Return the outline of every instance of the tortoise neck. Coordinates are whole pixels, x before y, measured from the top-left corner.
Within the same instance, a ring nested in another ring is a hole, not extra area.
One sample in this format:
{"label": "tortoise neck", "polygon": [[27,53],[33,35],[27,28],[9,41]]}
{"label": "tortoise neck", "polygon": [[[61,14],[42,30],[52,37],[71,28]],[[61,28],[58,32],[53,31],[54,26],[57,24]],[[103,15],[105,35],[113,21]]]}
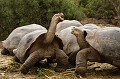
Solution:
{"label": "tortoise neck", "polygon": [[90,45],[89,44],[84,37],[85,36],[78,35],[77,37],[77,41],[80,48],[81,49],[88,48]]}
{"label": "tortoise neck", "polygon": [[52,42],[54,38],[55,35],[57,22],[52,22],[51,20],[50,26],[45,36],[45,38],[44,43],[48,43],[47,44]]}

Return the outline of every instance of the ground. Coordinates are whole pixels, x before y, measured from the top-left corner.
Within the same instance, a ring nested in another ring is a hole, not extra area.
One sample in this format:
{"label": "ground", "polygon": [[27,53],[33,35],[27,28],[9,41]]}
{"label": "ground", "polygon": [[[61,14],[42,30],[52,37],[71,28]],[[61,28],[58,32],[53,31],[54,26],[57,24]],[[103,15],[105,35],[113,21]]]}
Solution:
{"label": "ground", "polygon": [[[19,69],[21,65],[21,64],[14,62],[13,62],[12,58],[14,57],[10,56],[2,55],[0,53],[0,79],[80,79],[78,78],[85,79],[120,79],[120,73],[119,69],[109,64],[103,63],[103,64],[95,62],[88,62],[88,69],[87,73],[83,76],[74,74],[74,68],[72,69],[68,69],[67,71],[60,73],[54,72],[53,68],[55,67],[52,66],[48,68],[41,68],[35,67],[31,68],[31,69],[28,74],[24,75],[21,73],[20,73]],[[0,43],[0,51],[2,50],[2,46]]]}

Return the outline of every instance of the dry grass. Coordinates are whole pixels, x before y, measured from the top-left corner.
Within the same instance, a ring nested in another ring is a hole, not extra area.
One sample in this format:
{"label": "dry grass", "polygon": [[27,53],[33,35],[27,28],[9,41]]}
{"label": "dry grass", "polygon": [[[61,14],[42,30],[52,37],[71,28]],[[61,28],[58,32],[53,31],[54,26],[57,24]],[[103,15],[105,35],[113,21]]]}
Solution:
{"label": "dry grass", "polygon": [[[20,73],[19,69],[21,65],[21,64],[14,62],[12,60],[13,57],[12,56],[8,56],[2,55],[0,53],[0,79],[119,79],[120,77],[120,73],[119,69],[111,65],[104,63],[106,64],[94,63],[88,62],[88,69],[87,73],[83,76],[79,75],[76,75],[74,72],[74,68],[70,69],[67,70],[67,71],[60,73],[54,71],[54,67],[43,68],[39,68],[35,67],[31,68],[28,74],[24,75]],[[1,52],[1,48],[0,50]]]}

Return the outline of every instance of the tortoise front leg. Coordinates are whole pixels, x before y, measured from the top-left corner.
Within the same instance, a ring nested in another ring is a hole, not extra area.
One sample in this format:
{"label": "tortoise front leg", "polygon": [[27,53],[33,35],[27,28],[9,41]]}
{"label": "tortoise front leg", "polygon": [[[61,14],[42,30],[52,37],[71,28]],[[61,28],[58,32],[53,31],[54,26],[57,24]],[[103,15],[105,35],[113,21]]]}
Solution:
{"label": "tortoise front leg", "polygon": [[77,51],[72,52],[69,56],[68,60],[71,65],[75,66],[76,64],[76,57],[77,53],[81,50],[77,50]]}
{"label": "tortoise front leg", "polygon": [[26,74],[27,74],[27,73],[31,67],[32,67],[36,64],[34,63],[37,63],[40,59],[38,52],[39,51],[34,51],[36,52],[31,53],[24,63],[23,64],[20,69],[21,73]]}
{"label": "tortoise front leg", "polygon": [[97,51],[91,48],[86,48],[84,49],[83,49],[77,53],[76,60],[76,66],[75,73],[80,74],[82,74],[86,73],[87,69],[87,62],[88,60],[91,61],[97,62],[95,61],[99,62],[100,61],[100,57]]}
{"label": "tortoise front leg", "polygon": [[55,49],[55,52],[56,56],[55,54],[56,58],[57,65],[55,69],[56,72],[60,72],[65,71],[68,67],[69,66],[68,57],[63,51],[59,49]]}
{"label": "tortoise front leg", "polygon": [[20,63],[21,63],[19,59],[15,56],[13,57],[13,61]]}

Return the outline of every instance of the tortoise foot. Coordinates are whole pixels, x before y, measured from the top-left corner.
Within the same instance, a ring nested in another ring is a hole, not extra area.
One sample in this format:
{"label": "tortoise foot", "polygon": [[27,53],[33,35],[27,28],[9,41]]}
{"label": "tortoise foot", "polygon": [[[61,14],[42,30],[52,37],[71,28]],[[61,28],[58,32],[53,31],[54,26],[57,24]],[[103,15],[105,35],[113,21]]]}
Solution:
{"label": "tortoise foot", "polygon": [[61,72],[66,71],[66,68],[64,68],[56,67],[55,70],[55,72]]}
{"label": "tortoise foot", "polygon": [[27,74],[29,70],[30,69],[28,69],[21,67],[20,71],[22,72],[20,73]]}
{"label": "tortoise foot", "polygon": [[15,56],[13,58],[14,63],[15,62],[21,63],[19,59]]}
{"label": "tortoise foot", "polygon": [[78,67],[75,69],[75,73],[78,74],[85,74],[87,72],[87,68],[85,67]]}

